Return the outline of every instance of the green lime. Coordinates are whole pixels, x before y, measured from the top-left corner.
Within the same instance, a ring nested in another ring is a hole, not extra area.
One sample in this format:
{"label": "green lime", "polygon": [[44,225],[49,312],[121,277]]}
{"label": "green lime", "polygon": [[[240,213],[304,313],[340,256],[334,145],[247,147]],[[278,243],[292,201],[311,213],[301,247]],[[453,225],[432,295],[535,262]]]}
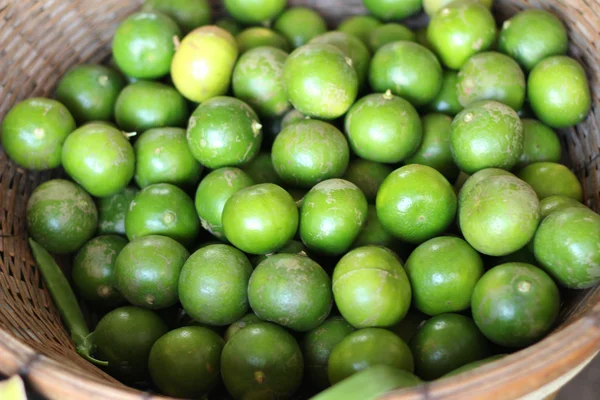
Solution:
{"label": "green lime", "polygon": [[400,322],[393,326],[388,328],[391,331],[398,335],[403,340],[408,343],[417,331],[420,326],[430,317],[411,307],[406,315]]}
{"label": "green lime", "polygon": [[290,54],[284,66],[284,85],[291,103],[297,110],[306,115],[323,119],[334,119],[343,115],[355,101],[358,91],[358,76],[349,57],[336,47],[326,44],[314,43],[300,47]]}
{"label": "green lime", "polygon": [[211,20],[211,6],[209,0],[144,0],[143,10],[152,11],[157,11],[162,12],[172,18],[180,27],[185,32],[189,32],[201,26],[209,24]]}
{"label": "green lime", "polygon": [[246,314],[248,310],[248,301],[247,296],[248,282],[252,273],[252,265],[246,256],[239,250],[231,246],[220,244],[205,246],[198,250],[188,259],[183,267],[179,281],[179,297],[185,311],[198,322],[210,325],[223,326],[231,324]]}
{"label": "green lime", "polygon": [[330,179],[315,185],[304,198],[300,210],[300,237],[309,249],[325,255],[342,255],[350,248],[360,233],[366,221],[368,208],[368,204],[364,195],[356,185],[342,179]]}
{"label": "green lime", "polygon": [[27,229],[30,236],[50,252],[60,254],[72,253],[85,244],[95,234],[98,218],[97,208],[92,198],[78,185],[70,181],[59,179],[55,179],[43,183],[35,189],[28,200],[26,212],[27,218]]}
{"label": "green lime", "polygon": [[579,289],[590,288],[600,282],[600,251],[600,217],[590,210],[577,207],[572,207],[554,212],[544,219],[535,235],[534,244],[535,257],[541,265],[560,285],[568,288]]}
{"label": "green lime", "polygon": [[[175,87],[187,99],[198,103],[203,102],[213,97],[224,95],[228,91],[235,63],[238,56],[237,44],[233,36],[227,31],[216,26],[206,26],[194,30],[183,39],[177,49],[171,65],[171,78]],[[203,68],[196,68],[199,64]]]}
{"label": "green lime", "polygon": [[489,9],[479,3],[468,0],[459,0],[451,3],[439,11],[431,20],[427,32],[427,38],[445,66],[451,69],[457,70],[461,68],[471,56],[490,48],[495,41],[497,32],[495,20]]}
{"label": "green lime", "polygon": [[549,127],[534,119],[522,119],[524,139],[524,150],[515,168],[521,169],[530,164],[543,161],[554,162],[559,162],[561,158],[561,154],[562,150],[560,141],[556,133]]}
{"label": "green lime", "polygon": [[471,298],[475,285],[484,273],[483,261],[477,252],[466,242],[460,238],[447,236],[432,239],[417,247],[407,260],[405,268],[411,284],[413,296],[413,303],[416,308],[426,314],[433,316],[445,313],[467,310],[471,305]]}
{"label": "green lime", "polygon": [[249,105],[233,97],[219,96],[203,102],[193,113],[189,121],[187,133],[188,144],[192,153],[196,159],[206,167],[213,169],[229,166],[236,166],[241,165],[249,161],[258,154],[262,141],[262,127],[256,114]]}
{"label": "green lime", "polygon": [[222,338],[208,328],[197,326],[191,326],[172,330],[157,340],[152,347],[149,357],[148,364],[149,371],[153,381],[163,394],[176,397],[198,398],[206,394],[219,384],[220,373],[221,353],[225,343]]}
{"label": "green lime", "polygon": [[582,186],[577,176],[565,166],[559,163],[547,162],[538,162],[527,166],[518,173],[518,177],[528,183],[536,192],[540,200],[550,196],[559,195],[570,197],[581,202],[583,199],[583,191]]}
{"label": "green lime", "polygon": [[370,32],[369,39],[369,46],[372,52],[376,53],[380,48],[389,43],[400,41],[409,41],[416,42],[416,35],[412,30],[404,25],[397,23],[389,23],[377,27]]}
{"label": "green lime", "polygon": [[138,189],[134,187],[127,187],[123,190],[113,195],[97,199],[98,217],[98,233],[103,235],[112,234],[126,236],[125,227],[125,216],[129,209],[131,203],[138,192]]}
{"label": "green lime", "polygon": [[459,113],[455,118],[451,127],[450,142],[454,161],[461,170],[469,174],[488,168],[510,169],[516,165],[520,158],[524,147],[524,140],[523,127],[520,119],[516,112],[507,105],[494,101],[482,101],[473,104],[468,108]]}
{"label": "green lime", "polygon": [[505,354],[499,354],[497,355],[491,356],[484,359],[472,362],[456,369],[442,376],[442,378],[450,377],[458,375],[463,373],[472,371],[478,368],[498,360],[506,356]]}
{"label": "green lime", "polygon": [[125,219],[125,228],[127,236],[130,240],[149,235],[160,235],[169,237],[185,245],[193,243],[199,233],[200,225],[192,199],[181,189],[171,184],[162,183],[148,186],[137,194],[131,204]]}
{"label": "green lime", "polygon": [[223,3],[228,13],[235,19],[245,24],[261,24],[265,25],[277,17],[284,9],[287,3],[287,0],[253,0],[249,1],[245,0],[224,0]]}
{"label": "green lime", "polygon": [[444,70],[442,81],[442,86],[437,96],[427,107],[430,111],[447,114],[453,117],[464,109],[463,108],[458,99],[458,92],[457,88],[458,82],[458,74],[456,71]]}
{"label": "green lime", "polygon": [[144,11],[132,14],[119,24],[112,41],[112,53],[115,61],[121,71],[128,76],[141,79],[156,79],[168,74],[175,51],[175,39],[181,38],[181,30],[175,21],[166,15],[159,12]]}
{"label": "green lime", "polygon": [[287,126],[277,135],[272,148],[272,160],[273,166],[278,175],[286,183],[298,187],[309,189],[318,183],[327,179],[342,177],[348,166],[350,154],[348,143],[344,135],[334,126],[326,122],[312,119],[307,119]]}
{"label": "green lime", "polygon": [[[438,12],[451,3],[455,0],[423,0],[423,6],[425,13],[431,17],[435,16]],[[494,0],[474,0],[483,5],[489,9],[492,7]]]}
{"label": "green lime", "polygon": [[423,0],[362,0],[365,6],[369,12],[379,19],[387,21],[392,20],[400,20],[419,13],[422,9]]}
{"label": "green lime", "polygon": [[37,97],[24,100],[10,109],[2,121],[2,144],[7,155],[15,162],[25,168],[32,170],[42,170],[55,168],[61,166],[61,155],[63,144],[69,134],[75,130],[75,122],[68,109],[62,104],[55,100]]}
{"label": "green lime", "polygon": [[591,107],[591,98],[588,80],[584,70],[579,62],[566,56],[553,56],[545,59],[536,65],[529,75],[528,84],[528,93],[530,105],[538,118],[547,125],[554,128],[565,128],[576,125],[586,119]]}
{"label": "green lime", "polygon": [[105,315],[98,323],[93,334],[93,342],[96,347],[96,358],[108,361],[109,365],[106,369],[110,374],[120,380],[130,384],[139,383],[149,378],[148,360],[152,347],[157,340],[168,332],[168,328],[158,315],[152,311],[134,306],[126,306],[114,310]]}
{"label": "green lime", "polygon": [[241,330],[226,343],[221,358],[221,371],[226,390],[236,399],[256,399],[289,398],[297,391],[302,382],[304,364],[300,348],[293,336],[284,329],[271,323],[258,323],[247,327]]}
{"label": "green lime", "polygon": [[243,28],[238,22],[233,19],[229,18],[221,18],[216,21],[214,25],[228,32],[232,35],[235,36],[240,33],[243,29]]}
{"label": "green lime", "polygon": [[337,30],[358,37],[365,45],[369,45],[370,40],[370,36],[374,29],[382,25],[382,22],[371,16],[367,15],[357,15],[346,18],[342,21],[337,28]]}
{"label": "green lime", "polygon": [[530,71],[541,61],[547,57],[566,54],[568,47],[568,38],[566,29],[560,19],[548,11],[539,9],[528,9],[517,14],[512,18],[504,22],[498,38],[498,49],[502,52],[509,55],[521,64],[525,70]]}
{"label": "green lime", "polygon": [[465,316],[457,314],[444,314],[433,317],[429,320],[418,330],[409,343],[410,348],[415,360],[415,373],[424,380],[433,380],[469,363],[483,359],[489,356],[488,342],[479,330],[473,320]]}
{"label": "green lime", "polygon": [[393,235],[384,229],[377,215],[376,207],[369,203],[366,221],[360,233],[354,242],[351,248],[356,248],[370,245],[386,247],[394,250],[399,244]]}
{"label": "green lime", "polygon": [[237,34],[235,38],[239,49],[240,55],[250,50],[259,47],[271,47],[279,49],[285,52],[290,52],[291,47],[286,37],[270,29],[262,27],[250,27]]}
{"label": "green lime", "polygon": [[120,92],[126,84],[123,77],[112,69],[104,66],[91,64],[82,64],[70,69],[59,81],[56,91],[56,98],[67,107],[78,122],[82,123],[92,121],[113,121],[115,103]]}
{"label": "green lime", "polygon": [[333,385],[369,367],[380,365],[392,366],[412,373],[414,369],[414,360],[408,345],[395,334],[387,330],[379,328],[364,328],[349,334],[331,351],[328,363],[328,374],[330,382]]}
{"label": "green lime", "polygon": [[248,313],[237,321],[230,325],[227,329],[224,335],[224,338],[226,342],[230,340],[232,336],[238,332],[242,329],[248,326],[258,323],[263,322],[262,320],[257,317],[255,313]]}
{"label": "green lime", "polygon": [[134,147],[136,161],[135,174],[135,180],[139,187],[143,188],[156,183],[170,183],[181,187],[185,189],[193,187],[197,184],[204,168],[193,156],[187,144],[185,129],[178,128],[153,128],[143,133],[136,141]]}
{"label": "green lime", "polygon": [[226,202],[222,215],[222,224],[226,238],[236,247],[249,254],[266,254],[274,252],[281,248],[296,234],[299,219],[297,206],[291,196],[282,188],[274,184],[265,183],[248,187],[235,192]]}
{"label": "green lime", "polygon": [[253,182],[257,184],[268,183],[281,184],[282,182],[273,165],[271,153],[264,152],[260,152],[254,159],[242,167],[244,172],[251,178]]}
{"label": "green lime", "polygon": [[540,216],[539,201],[534,191],[527,183],[513,176],[507,175],[492,175],[483,179],[461,197],[458,214],[461,229],[466,241],[479,252],[491,256],[502,256],[510,254],[524,247],[533,237],[539,224]]}
{"label": "green lime", "polygon": [[307,43],[313,38],[327,32],[327,27],[324,19],[317,11],[304,7],[293,7],[283,12],[279,18],[275,22],[274,29],[286,37],[295,49]]}
{"label": "green lime", "polygon": [[434,54],[428,49],[414,42],[406,41],[398,41],[383,46],[374,54],[369,72],[369,80],[373,91],[383,93],[390,89],[393,94],[404,98],[417,107],[423,106],[433,101],[437,96],[442,86],[443,71],[439,62]]}
{"label": "green lime", "polygon": [[123,302],[124,298],[117,288],[115,273],[115,262],[119,254],[127,244],[127,240],[120,236],[112,235],[107,235],[94,238],[87,242],[78,252],[73,261],[72,276],[73,284],[79,295],[87,301],[100,308],[111,308]]}
{"label": "green lime", "polygon": [[384,94],[370,94],[357,101],[348,112],[345,118],[345,128],[349,143],[354,153],[360,157],[367,160],[384,163],[398,163],[414,153],[418,148],[422,139],[422,126],[418,113],[410,103],[402,98],[393,95],[388,91]]}
{"label": "green lime", "polygon": [[248,286],[248,298],[252,309],[260,319],[276,323],[287,328],[302,332],[311,330],[319,326],[326,319],[330,312],[333,300],[330,277],[318,264],[305,256],[293,254],[278,254],[269,257],[258,265],[252,274]]}
{"label": "green lime", "polygon": [[558,288],[552,279],[543,271],[535,266],[523,263],[508,263],[494,267],[485,274],[477,284],[473,293],[472,303],[473,317],[481,332],[491,341],[501,346],[520,348],[533,344],[546,335],[553,325],[558,315],[560,307],[560,298]]}
{"label": "green lime", "polygon": [[337,264],[333,273],[333,291],[336,304],[344,318],[352,325],[357,328],[378,327],[390,327],[402,320],[408,311],[411,300],[411,289],[410,284],[399,258],[390,250],[382,247],[368,246],[349,251]]}
{"label": "green lime", "polygon": [[431,167],[415,164],[411,164],[398,169],[388,176],[381,186],[376,201],[377,213],[383,227],[399,239],[411,243],[418,244],[442,234],[453,222],[456,214],[457,200],[455,193],[451,185],[443,175]]}
{"label": "green lime", "polygon": [[466,176],[466,180],[460,189],[458,196],[458,201],[459,207],[470,194],[473,188],[478,184],[494,176],[514,176],[513,174],[505,170],[496,168],[488,168],[479,171],[470,176]]}
{"label": "green lime", "polygon": [[393,172],[393,168],[391,166],[357,158],[350,162],[343,178],[359,187],[367,199],[369,203],[374,204],[379,188],[387,176]]}
{"label": "green lime", "polygon": [[296,240],[290,240],[289,242],[276,252],[271,254],[264,255],[260,255],[253,257],[251,261],[254,266],[258,266],[262,262],[267,259],[267,258],[277,254],[294,254],[306,256],[307,250],[306,246],[303,243]]}
{"label": "green lime", "polygon": [[587,209],[587,207],[578,201],[570,197],[562,195],[555,195],[544,198],[540,203],[541,216],[542,220],[552,213],[556,211],[560,211],[564,209],[573,207],[578,208],[582,208]]}

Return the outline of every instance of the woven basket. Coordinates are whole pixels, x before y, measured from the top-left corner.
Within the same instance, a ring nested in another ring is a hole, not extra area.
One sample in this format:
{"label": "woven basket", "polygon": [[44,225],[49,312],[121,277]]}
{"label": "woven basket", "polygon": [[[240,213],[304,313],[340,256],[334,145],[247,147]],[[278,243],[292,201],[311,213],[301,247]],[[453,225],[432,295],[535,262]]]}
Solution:
{"label": "woven basket", "polygon": [[[60,175],[59,171],[35,173],[23,169],[10,162],[2,150],[0,154],[0,236],[0,373],[7,375],[20,374],[36,390],[50,399],[142,399],[160,398],[128,388],[78,356],[45,289],[26,242],[25,207],[34,188],[41,182]],[[103,61],[109,56],[111,39],[118,21],[139,7],[139,1],[109,0],[8,0],[0,3],[0,120],[16,102],[31,96],[52,96],[56,82],[67,69],[78,63]],[[538,399],[554,392],[586,365],[600,349],[600,288],[568,293],[560,325],[554,333],[536,345],[468,374],[391,394],[386,399],[463,399],[479,398],[512,399],[524,397]],[[598,102],[600,87],[600,54],[595,44],[600,40],[600,1],[590,0],[539,1],[531,0],[497,0],[496,15],[507,17],[524,8],[546,8],[559,15],[569,28],[571,43],[570,53],[584,65],[589,75],[594,100],[592,112],[585,122],[575,128],[561,132],[567,162],[581,180],[587,205],[600,212],[600,108]],[[332,23],[348,15],[366,13],[360,0],[289,0],[290,5],[305,5],[317,9]],[[216,14],[220,12],[219,1],[214,1]]]}

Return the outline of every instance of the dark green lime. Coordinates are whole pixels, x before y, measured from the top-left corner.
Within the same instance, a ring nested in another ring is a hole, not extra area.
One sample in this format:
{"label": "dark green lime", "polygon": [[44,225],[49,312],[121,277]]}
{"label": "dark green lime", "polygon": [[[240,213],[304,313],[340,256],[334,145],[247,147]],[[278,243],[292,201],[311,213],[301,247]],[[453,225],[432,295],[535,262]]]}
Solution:
{"label": "dark green lime", "polygon": [[304,7],[296,7],[286,10],[275,22],[274,29],[284,35],[295,48],[299,47],[307,43],[313,38],[326,32],[327,30],[326,22],[320,14],[314,10]]}
{"label": "dark green lime", "polygon": [[450,70],[445,70],[443,74],[442,86],[437,96],[427,107],[430,111],[435,112],[443,113],[453,117],[461,111],[463,110],[463,106],[459,103],[457,86],[458,82],[458,72]]}
{"label": "dark green lime", "polygon": [[369,203],[366,221],[360,233],[351,247],[355,248],[372,245],[386,247],[394,250],[399,244],[393,235],[384,229],[377,215],[376,207]]}
{"label": "dark green lime", "polygon": [[343,178],[359,187],[367,199],[369,203],[374,204],[379,187],[385,179],[394,170],[391,166],[357,158],[351,161],[350,162]]}
{"label": "dark green lime", "polygon": [[231,35],[235,36],[240,33],[243,29],[241,25],[236,21],[230,18],[221,18],[215,22],[215,26],[220,27],[220,28],[225,30],[231,34]]}
{"label": "dark green lime", "polygon": [[273,165],[271,153],[261,152],[255,158],[245,165],[243,166],[243,170],[252,180],[255,184],[270,183],[278,184],[282,183],[281,179],[278,175]]}
{"label": "dark green lime", "polygon": [[138,189],[134,187],[127,187],[122,191],[113,195],[97,199],[98,217],[98,234],[115,234],[123,236],[126,236],[125,229],[125,218],[126,214],[129,210],[130,205],[138,191]]}

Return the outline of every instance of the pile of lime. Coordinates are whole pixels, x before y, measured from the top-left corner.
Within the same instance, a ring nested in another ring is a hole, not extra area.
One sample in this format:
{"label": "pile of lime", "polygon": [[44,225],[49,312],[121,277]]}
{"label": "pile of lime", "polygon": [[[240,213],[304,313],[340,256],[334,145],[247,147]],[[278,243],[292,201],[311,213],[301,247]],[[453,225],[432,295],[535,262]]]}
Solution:
{"label": "pile of lime", "polygon": [[[363,0],[371,16],[351,16],[330,32],[323,16],[308,7],[287,8],[286,0],[224,0],[229,17],[213,21],[208,0],[146,0],[144,7],[121,22],[114,35],[111,61],[106,65],[77,65],[59,80],[55,98],[30,98],[15,105],[2,121],[2,142],[9,157],[22,167],[38,171],[62,167],[69,178],[46,181],[31,192],[26,210],[29,235],[53,254],[73,254],[73,289],[102,316],[94,332],[95,357],[109,362],[106,371],[127,384],[176,397],[229,396],[239,399],[307,398],[370,368],[387,366],[387,389],[412,385],[468,370],[540,341],[556,326],[564,290],[589,288],[600,282],[600,217],[581,202],[593,195],[561,161],[561,142],[555,129],[570,128],[587,118],[592,103],[588,81],[580,62],[566,55],[569,42],[564,24],[552,13],[538,9],[524,10],[498,25],[490,10],[492,0]],[[416,32],[398,21],[419,13],[423,6],[429,17],[428,25]]]}

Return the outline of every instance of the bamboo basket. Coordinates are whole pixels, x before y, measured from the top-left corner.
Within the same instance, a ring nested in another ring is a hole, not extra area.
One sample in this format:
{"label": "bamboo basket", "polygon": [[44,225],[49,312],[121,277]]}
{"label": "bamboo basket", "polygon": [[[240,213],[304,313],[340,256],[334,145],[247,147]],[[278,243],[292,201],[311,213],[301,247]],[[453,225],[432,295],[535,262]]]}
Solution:
{"label": "bamboo basket", "polygon": [[[30,194],[40,182],[59,176],[61,171],[35,173],[23,169],[8,160],[3,149],[0,153],[0,354],[0,373],[7,375],[19,374],[36,390],[51,400],[80,399],[166,399],[126,387],[77,355],[45,288],[27,244],[25,209]],[[16,102],[31,96],[52,96],[57,80],[72,66],[79,63],[105,61],[110,53],[111,38],[118,22],[140,6],[140,1],[108,0],[1,0],[0,5],[0,120]],[[586,365],[600,349],[600,286],[589,290],[567,293],[558,328],[540,343],[470,373],[386,395],[385,400],[448,399],[540,399],[555,392]],[[505,19],[522,9],[534,7],[547,9],[559,16],[567,25],[570,36],[570,54],[583,64],[589,76],[593,95],[593,109],[587,120],[575,128],[560,132],[567,162],[582,182],[586,204],[596,211],[600,211],[600,107],[598,101],[600,86],[600,54],[597,47],[600,37],[600,0],[539,1],[535,0],[496,0],[496,14]],[[360,0],[289,0],[290,5],[305,5],[319,10],[332,24],[349,15],[366,13]],[[216,16],[220,13],[220,1],[213,1]],[[424,21],[421,16],[410,23],[417,24]]]}

